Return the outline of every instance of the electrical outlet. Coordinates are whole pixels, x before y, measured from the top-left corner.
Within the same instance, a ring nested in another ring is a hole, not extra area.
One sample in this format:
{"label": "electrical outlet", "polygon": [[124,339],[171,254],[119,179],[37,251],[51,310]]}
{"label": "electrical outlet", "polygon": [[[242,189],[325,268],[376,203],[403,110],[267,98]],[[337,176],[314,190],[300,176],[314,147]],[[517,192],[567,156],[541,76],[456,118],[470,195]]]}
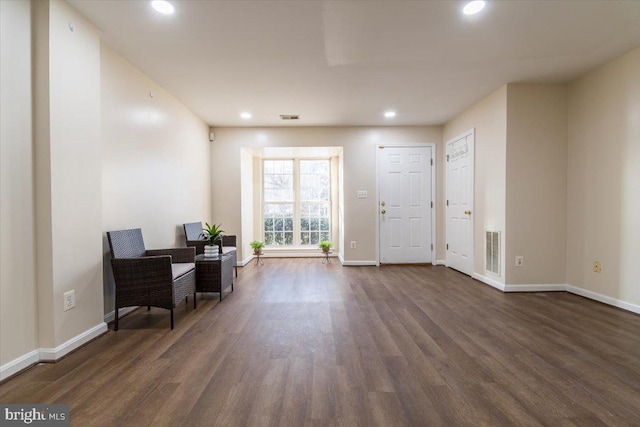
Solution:
{"label": "electrical outlet", "polygon": [[516,256],[515,259],[515,266],[518,267],[522,267],[524,263],[524,257],[522,256]]}
{"label": "electrical outlet", "polygon": [[368,197],[368,194],[366,190],[361,190],[357,191],[357,198],[359,199],[363,199]]}
{"label": "electrical outlet", "polygon": [[356,241],[351,241],[350,244],[350,248],[352,249],[356,249]]}
{"label": "electrical outlet", "polygon": [[597,273],[600,273],[602,271],[602,267],[600,262],[598,261],[594,261],[593,264],[593,271]]}
{"label": "electrical outlet", "polygon": [[64,311],[67,311],[75,307],[75,290],[71,290],[63,294],[64,298]]}

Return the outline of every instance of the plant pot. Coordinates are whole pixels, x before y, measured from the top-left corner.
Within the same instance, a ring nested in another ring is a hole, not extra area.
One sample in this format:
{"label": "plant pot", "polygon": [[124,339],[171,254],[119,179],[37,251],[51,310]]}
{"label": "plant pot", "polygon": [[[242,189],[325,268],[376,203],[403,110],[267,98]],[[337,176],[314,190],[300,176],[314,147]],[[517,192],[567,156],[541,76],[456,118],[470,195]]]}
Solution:
{"label": "plant pot", "polygon": [[330,248],[322,248],[322,252],[324,253],[328,253],[330,252]]}
{"label": "plant pot", "polygon": [[262,248],[258,249],[254,249],[253,251],[253,254],[257,256],[258,255],[262,255],[263,253],[263,252]]}
{"label": "plant pot", "polygon": [[218,256],[221,252],[220,251],[218,245],[206,245],[204,248],[204,257],[207,258],[214,258]]}

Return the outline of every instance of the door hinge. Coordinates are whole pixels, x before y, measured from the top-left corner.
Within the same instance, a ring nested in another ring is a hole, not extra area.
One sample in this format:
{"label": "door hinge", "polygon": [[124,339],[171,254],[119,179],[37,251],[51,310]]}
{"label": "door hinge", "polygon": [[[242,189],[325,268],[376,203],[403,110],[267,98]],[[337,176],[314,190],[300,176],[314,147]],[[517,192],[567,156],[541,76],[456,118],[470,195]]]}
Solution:
{"label": "door hinge", "polygon": [[430,165],[433,166],[433,159],[430,159]]}
{"label": "door hinge", "polygon": [[449,160],[449,155],[446,155],[446,159],[448,163]]}
{"label": "door hinge", "polygon": [[448,250],[449,249],[449,245],[447,243],[446,245],[446,249]]}
{"label": "door hinge", "polygon": [[385,147],[385,146],[381,144],[380,146],[379,144],[379,149],[384,149]]}
{"label": "door hinge", "polygon": [[431,208],[433,208],[433,203],[431,200],[430,206],[431,204]]}
{"label": "door hinge", "polygon": [[431,251],[433,251],[433,244],[431,244]]}
{"label": "door hinge", "polygon": [[449,201],[447,198],[446,205],[449,206]]}

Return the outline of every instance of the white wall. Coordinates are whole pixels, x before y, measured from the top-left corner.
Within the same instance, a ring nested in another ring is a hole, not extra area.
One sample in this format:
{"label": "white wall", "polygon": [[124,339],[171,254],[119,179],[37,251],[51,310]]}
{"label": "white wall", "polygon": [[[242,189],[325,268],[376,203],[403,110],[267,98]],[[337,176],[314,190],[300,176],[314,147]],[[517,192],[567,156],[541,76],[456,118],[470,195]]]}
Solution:
{"label": "white wall", "polygon": [[[376,151],[379,144],[423,143],[438,143],[438,154],[442,138],[441,127],[385,127],[377,128],[355,127],[301,127],[295,128],[275,127],[273,128],[215,128],[216,138],[212,145],[212,188],[213,200],[211,218],[217,223],[221,222],[227,233],[241,235],[242,231],[240,211],[242,206],[241,177],[240,169],[242,148],[276,147],[304,147],[343,146],[344,212],[344,242],[357,241],[357,249],[344,248],[344,261],[376,262],[376,246],[375,242],[378,210],[376,204]],[[368,199],[356,199],[357,190],[367,190],[369,195]],[[239,253],[239,259],[246,257],[247,253]],[[225,179],[217,179],[221,175]]]}
{"label": "white wall", "polygon": [[[640,47],[602,66],[569,85],[568,115],[569,119],[568,142],[567,271],[568,283],[576,287],[640,306],[640,219],[640,79]],[[594,273],[591,266],[594,261],[602,262],[602,273]]]}
{"label": "white wall", "polygon": [[[542,84],[508,84],[507,89],[506,225],[506,284],[566,284],[566,210],[567,188],[566,174],[567,162],[567,102],[566,85]],[[515,255],[524,256],[524,266],[515,267]]]}
{"label": "white wall", "polygon": [[33,166],[31,87],[31,5],[29,1],[0,1],[0,101],[0,366],[36,349],[38,345],[35,257]]}
{"label": "white wall", "polygon": [[[135,228],[141,228],[147,249],[185,246],[182,223],[208,220],[211,210],[210,147],[208,126],[171,95],[103,43],[101,47],[102,135],[102,231]],[[109,314],[114,308],[114,291],[109,249],[105,234],[103,240],[105,287],[104,311]]]}
{"label": "white wall", "polygon": [[[474,272],[483,275],[487,275],[485,268],[485,230],[502,231],[502,246],[501,273],[500,277],[491,276],[492,279],[505,284],[505,265],[504,255],[506,227],[506,144],[507,118],[507,87],[503,86],[444,125],[443,138],[445,142],[471,129],[475,129],[475,150],[474,217]],[[446,206],[440,204],[439,216],[444,219]],[[439,259],[445,260],[444,247],[439,254]],[[441,149],[439,157],[445,156]],[[440,182],[445,183],[443,178]]]}
{"label": "white wall", "polygon": [[[53,278],[52,202],[51,175],[50,112],[50,5],[48,1],[32,2],[33,14],[32,26],[33,48],[33,139],[35,154],[34,162],[35,218],[36,242],[36,268],[38,311],[37,309],[39,344],[51,347],[55,334],[55,329],[53,307],[53,295],[54,291]],[[49,340],[44,340],[45,335]]]}
{"label": "white wall", "polygon": [[[103,270],[106,247],[103,230],[142,226],[149,247],[182,246],[181,223],[205,218],[210,212],[210,149],[207,126],[180,103],[108,48],[101,49],[98,31],[64,1],[0,1],[2,25],[0,77],[1,83],[1,191],[0,374],[3,378],[41,359],[53,360],[106,330],[103,313],[112,309],[112,282],[103,283],[103,272],[112,273],[108,263]],[[76,307],[65,312],[63,308],[63,293],[74,289]]]}
{"label": "white wall", "polygon": [[[238,261],[243,261],[248,258],[252,251],[249,244],[253,240],[255,219],[254,214],[255,197],[254,178],[254,158],[251,150],[245,149],[241,149],[241,183],[240,187],[241,191],[241,208],[240,212],[241,218],[241,233],[237,236],[237,245],[239,254],[244,254],[243,258],[238,258]],[[234,233],[226,232],[230,235]],[[212,176],[214,180],[217,178]],[[240,238],[244,235],[244,239]]]}
{"label": "white wall", "polygon": [[[100,77],[99,36],[97,30],[64,1],[35,2],[36,14],[36,44],[35,67],[37,71],[35,128],[36,152],[36,190],[39,344],[45,348],[56,348],[70,339],[102,324],[102,254],[100,241],[91,237],[101,233],[101,190]],[[63,312],[63,293],[75,290],[75,309]]]}

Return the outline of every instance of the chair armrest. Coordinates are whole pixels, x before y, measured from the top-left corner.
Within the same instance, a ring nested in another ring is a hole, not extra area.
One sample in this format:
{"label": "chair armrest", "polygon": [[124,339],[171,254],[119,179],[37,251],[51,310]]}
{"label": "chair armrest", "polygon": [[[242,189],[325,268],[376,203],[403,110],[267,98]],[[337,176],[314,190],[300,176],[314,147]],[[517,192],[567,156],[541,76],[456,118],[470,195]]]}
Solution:
{"label": "chair armrest", "polygon": [[111,259],[114,277],[117,287],[122,288],[129,288],[148,285],[154,283],[166,282],[167,286],[171,286],[173,279],[171,265],[171,256],[149,256],[151,257],[127,258],[115,258]]}
{"label": "chair armrest", "polygon": [[237,247],[236,242],[237,240],[235,235],[224,235],[222,241],[222,246],[233,247]]}
{"label": "chair armrest", "polygon": [[165,249],[147,250],[146,253],[147,256],[152,256],[167,255],[171,256],[173,263],[194,263],[195,259],[196,251],[194,247],[189,247],[185,248],[175,248]]}
{"label": "chair armrest", "polygon": [[200,254],[204,253],[204,247],[210,243],[206,240],[187,240],[186,242],[186,246],[188,247],[192,247],[196,249],[196,254]]}

